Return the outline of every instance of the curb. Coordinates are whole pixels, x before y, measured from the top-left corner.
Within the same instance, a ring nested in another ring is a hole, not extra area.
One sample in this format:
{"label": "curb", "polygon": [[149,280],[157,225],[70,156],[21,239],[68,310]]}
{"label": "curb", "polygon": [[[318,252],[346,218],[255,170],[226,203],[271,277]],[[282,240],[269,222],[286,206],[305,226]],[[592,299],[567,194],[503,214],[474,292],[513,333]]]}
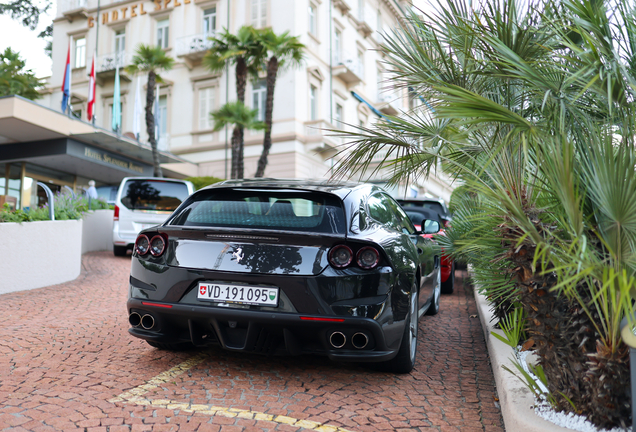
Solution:
{"label": "curb", "polygon": [[503,369],[503,365],[512,370],[517,370],[510,360],[515,356],[512,348],[491,335],[492,330],[504,336],[500,330],[494,328],[492,321],[493,316],[487,299],[475,288],[474,292],[479,315],[487,346],[495,381],[505,427],[506,431],[517,432],[571,432],[572,430],[558,426],[536,415],[533,408],[534,402],[534,397],[530,390],[522,383],[520,379]]}

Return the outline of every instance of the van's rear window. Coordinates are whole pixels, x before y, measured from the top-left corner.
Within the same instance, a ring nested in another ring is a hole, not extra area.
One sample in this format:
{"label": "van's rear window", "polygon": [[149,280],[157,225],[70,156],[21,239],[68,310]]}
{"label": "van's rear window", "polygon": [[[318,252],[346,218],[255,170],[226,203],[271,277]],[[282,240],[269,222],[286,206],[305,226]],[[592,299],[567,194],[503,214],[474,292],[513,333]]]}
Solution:
{"label": "van's rear window", "polygon": [[154,180],[133,180],[126,181],[122,193],[121,202],[127,208],[133,210],[140,210],[173,211],[189,196],[187,185],[183,183],[177,182]]}
{"label": "van's rear window", "polygon": [[192,196],[185,207],[170,220],[169,225],[215,227],[245,228],[327,233],[345,233],[346,227],[341,201],[338,197],[317,192],[291,191],[231,189],[232,190],[210,190],[202,191]]}

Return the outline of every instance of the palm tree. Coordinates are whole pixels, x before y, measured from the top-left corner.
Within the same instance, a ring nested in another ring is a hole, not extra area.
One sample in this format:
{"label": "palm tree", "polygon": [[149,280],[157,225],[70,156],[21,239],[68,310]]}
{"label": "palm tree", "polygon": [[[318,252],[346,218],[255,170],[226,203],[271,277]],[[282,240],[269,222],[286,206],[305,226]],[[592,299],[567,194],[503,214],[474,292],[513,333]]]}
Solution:
{"label": "palm tree", "polygon": [[21,59],[18,53],[7,47],[3,53],[0,53],[0,96],[17,95],[25,97],[29,99],[36,99],[42,97],[38,91],[43,85],[31,70],[25,70],[25,61]]}
{"label": "palm tree", "polygon": [[165,51],[159,47],[153,47],[143,44],[139,44],[135,54],[130,65],[126,67],[126,71],[131,74],[144,73],[148,73],[145,113],[145,117],[149,143],[150,143],[153,155],[154,173],[155,177],[163,177],[159,156],[155,134],[155,119],[152,110],[155,100],[155,87],[157,82],[162,82],[159,71],[172,69],[174,63],[174,59],[166,55]]}
{"label": "palm tree", "polygon": [[[235,68],[237,100],[244,105],[246,85],[248,77],[256,79],[266,56],[266,50],[259,37],[259,32],[251,26],[242,26],[235,36],[225,29],[217,38],[211,38],[213,44],[201,62],[212,72],[221,72],[227,65],[234,64]],[[238,124],[238,139],[242,150],[244,138],[243,128]],[[236,166],[243,166],[243,161],[232,161],[233,173]],[[233,156],[242,157],[242,151],[237,153],[233,152]],[[241,169],[241,179],[243,170]]]}
{"label": "palm tree", "polygon": [[[636,282],[636,77],[636,11],[623,3],[592,0],[565,0],[556,4],[544,0],[493,2],[439,1],[433,12],[409,16],[401,28],[385,40],[384,50],[397,88],[412,92],[426,102],[405,116],[382,121],[373,128],[339,133],[354,141],[340,153],[337,175],[346,176],[372,171],[387,175],[393,184],[426,175],[440,163],[447,172],[466,183],[464,191],[455,195],[453,227],[439,241],[446,250],[474,264],[474,278],[499,308],[500,317],[522,307],[528,336],[523,347],[535,346],[552,400],[557,409],[586,414],[594,424],[607,428],[625,426],[630,414],[628,350],[620,338],[620,320],[631,312]],[[370,155],[383,155],[379,164],[372,163]]]}
{"label": "palm tree", "polygon": [[253,130],[260,130],[265,127],[264,122],[256,121],[258,109],[251,109],[247,107],[240,101],[227,103],[218,110],[211,113],[211,117],[214,122],[214,131],[219,131],[226,126],[234,125],[231,141],[232,156],[231,179],[239,179],[244,177],[243,154],[243,143],[241,139],[241,134],[244,129]]}
{"label": "palm tree", "polygon": [[262,153],[259,159],[256,172],[255,177],[263,177],[268,161],[268,156],[272,143],[271,139],[273,108],[273,103],[276,80],[278,71],[293,67],[297,67],[303,62],[303,50],[305,46],[299,42],[298,37],[289,36],[287,32],[277,35],[270,27],[261,32],[261,43],[265,46],[270,56],[266,65],[267,74],[266,78],[267,92],[265,112],[265,130]]}

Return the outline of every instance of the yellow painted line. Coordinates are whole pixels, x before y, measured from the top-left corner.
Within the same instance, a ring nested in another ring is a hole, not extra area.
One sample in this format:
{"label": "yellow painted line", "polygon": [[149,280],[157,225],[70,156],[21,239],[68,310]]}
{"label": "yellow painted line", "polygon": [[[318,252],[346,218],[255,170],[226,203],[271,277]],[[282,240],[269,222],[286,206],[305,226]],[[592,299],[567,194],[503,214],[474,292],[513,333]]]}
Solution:
{"label": "yellow painted line", "polygon": [[245,419],[268,421],[285,424],[319,432],[352,432],[352,431],[334,426],[326,425],[313,421],[296,419],[291,417],[280,415],[274,415],[253,411],[200,404],[182,403],[163,399],[151,400],[144,397],[146,393],[170,381],[177,376],[196,366],[208,357],[208,353],[201,353],[162,373],[151,379],[144,384],[123,393],[107,401],[113,403],[119,402],[147,406],[154,408],[163,408],[187,412],[221,416],[226,417],[235,417]]}

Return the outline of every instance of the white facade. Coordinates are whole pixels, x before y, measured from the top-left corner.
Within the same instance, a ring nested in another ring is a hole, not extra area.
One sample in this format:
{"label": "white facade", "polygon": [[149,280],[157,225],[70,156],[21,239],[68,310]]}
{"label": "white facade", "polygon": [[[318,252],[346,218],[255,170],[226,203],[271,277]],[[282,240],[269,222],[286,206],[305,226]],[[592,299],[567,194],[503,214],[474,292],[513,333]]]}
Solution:
{"label": "white facade", "polygon": [[[57,17],[54,23],[53,74],[50,80],[50,105],[59,108],[62,95],[60,90],[69,41],[72,47],[72,77],[72,105],[85,121],[88,78],[92,57],[97,45],[96,125],[108,128],[111,123],[115,66],[129,65],[138,44],[161,45],[176,61],[174,69],[160,74],[164,80],[159,92],[159,147],[197,164],[198,175],[229,178],[229,131],[213,132],[208,113],[236,98],[233,67],[228,73],[212,74],[201,65],[201,58],[210,44],[207,37],[225,28],[234,33],[246,23],[259,27],[271,26],[276,33],[289,32],[306,45],[306,60],[300,68],[279,72],[275,90],[272,137],[273,142],[265,177],[323,178],[329,176],[340,139],[331,137],[322,129],[343,128],[348,124],[371,126],[379,117],[360,98],[381,112],[392,114],[408,109],[407,93],[384,90],[381,83],[384,78],[381,54],[378,50],[382,32],[394,27],[411,1],[381,0],[146,0],[100,1],[98,14],[98,0],[59,0]],[[133,132],[133,110],[137,79],[121,71],[122,133]],[[262,148],[263,132],[245,131],[245,177],[253,177]],[[263,110],[265,93],[263,84],[248,82],[245,104]],[[435,195],[448,199],[451,190],[445,181],[436,180]],[[144,107],[146,76],[141,76],[142,94]],[[143,116],[140,141],[147,141]]]}

